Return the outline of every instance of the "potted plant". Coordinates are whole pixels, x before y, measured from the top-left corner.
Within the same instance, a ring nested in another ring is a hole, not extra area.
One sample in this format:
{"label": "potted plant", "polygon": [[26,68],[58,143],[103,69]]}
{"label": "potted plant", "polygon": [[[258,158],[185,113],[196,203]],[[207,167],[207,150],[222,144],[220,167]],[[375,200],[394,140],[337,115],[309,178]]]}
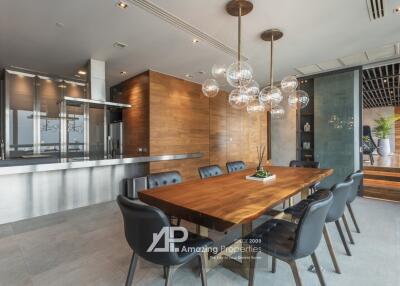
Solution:
{"label": "potted plant", "polygon": [[376,124],[375,128],[373,130],[374,133],[378,139],[378,151],[379,155],[384,156],[388,156],[390,153],[390,145],[389,136],[392,130],[393,126],[393,125],[396,121],[400,119],[400,116],[390,116],[386,117],[380,116],[379,118],[374,120]]}

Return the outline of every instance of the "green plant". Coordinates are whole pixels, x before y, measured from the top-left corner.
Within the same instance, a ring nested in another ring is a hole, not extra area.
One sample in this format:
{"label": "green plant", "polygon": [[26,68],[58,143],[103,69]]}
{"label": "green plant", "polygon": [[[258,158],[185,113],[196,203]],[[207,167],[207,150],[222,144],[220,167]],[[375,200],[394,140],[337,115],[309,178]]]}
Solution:
{"label": "green plant", "polygon": [[374,134],[380,139],[386,139],[389,137],[391,130],[392,132],[393,124],[398,120],[400,120],[400,116],[390,116],[386,117],[380,116],[379,118],[374,120],[376,124],[375,128],[373,130]]}

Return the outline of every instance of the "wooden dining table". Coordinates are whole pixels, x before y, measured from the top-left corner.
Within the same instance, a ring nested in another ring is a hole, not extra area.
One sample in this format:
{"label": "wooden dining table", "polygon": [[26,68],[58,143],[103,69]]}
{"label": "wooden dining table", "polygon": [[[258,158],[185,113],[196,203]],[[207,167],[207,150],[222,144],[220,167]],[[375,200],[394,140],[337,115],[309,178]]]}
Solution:
{"label": "wooden dining table", "polygon": [[[252,231],[252,222],[286,200],[301,192],[302,199],[308,195],[309,187],[334,173],[332,169],[295,168],[288,167],[266,166],[265,169],[276,176],[276,180],[265,182],[247,180],[245,176],[254,174],[254,170],[251,169],[201,180],[194,180],[172,185],[146,190],[139,193],[139,200],[163,210],[166,214],[180,218],[193,223],[197,225],[197,233],[203,236],[209,236],[209,228],[220,232],[224,232],[235,226],[242,225],[242,238]],[[226,251],[212,257],[206,254],[208,262],[207,268],[211,270],[216,264],[221,264],[248,279],[249,260],[244,259],[240,262],[230,258],[233,254]],[[243,249],[245,242],[238,239],[235,244]],[[246,257],[250,253],[242,253],[242,257]]]}

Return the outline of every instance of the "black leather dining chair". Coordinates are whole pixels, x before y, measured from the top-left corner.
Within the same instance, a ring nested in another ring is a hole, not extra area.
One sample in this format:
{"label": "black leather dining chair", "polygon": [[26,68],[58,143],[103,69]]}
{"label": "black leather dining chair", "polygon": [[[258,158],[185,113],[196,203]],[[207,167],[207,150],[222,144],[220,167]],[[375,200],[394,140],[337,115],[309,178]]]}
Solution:
{"label": "black leather dining chair", "polygon": [[[330,190],[333,195],[333,201],[332,205],[329,210],[328,214],[326,218],[326,223],[334,222],[336,226],[338,231],[347,255],[352,256],[343,233],[340,223],[341,217],[344,221],[345,219],[344,213],[348,197],[354,183],[354,181],[350,178],[345,181],[345,182],[334,185]],[[301,201],[297,204],[292,207],[285,210],[285,213],[291,214],[294,218],[300,218],[303,214],[305,210],[312,201],[318,200],[321,195],[323,195],[326,190],[319,190],[311,195],[306,199]],[[326,226],[324,226],[323,232],[328,249],[336,272],[340,274],[341,273],[332,244],[328,230]]]}
{"label": "black leather dining chair", "polygon": [[363,128],[363,136],[362,145],[363,153],[364,155],[368,155],[370,159],[370,164],[373,165],[374,165],[374,161],[373,154],[378,147],[377,146],[372,136],[371,127],[367,125],[364,125]]}
{"label": "black leather dining chair", "polygon": [[[293,160],[289,162],[289,167],[296,168],[320,168],[320,163],[317,161],[305,161],[297,160]],[[319,184],[319,182],[318,182],[313,185],[309,187],[309,193],[313,193],[318,188]],[[292,205],[292,200],[293,199],[289,198],[289,207],[293,206]],[[286,206],[286,201],[284,201],[283,204],[283,208],[287,207]]]}
{"label": "black leather dining chair", "polygon": [[[198,259],[201,266],[201,278],[203,286],[207,285],[204,253],[198,251],[202,251],[212,244],[211,240],[190,232],[186,241],[177,243],[172,243],[173,251],[157,252],[148,250],[154,243],[155,234],[159,234],[163,228],[169,228],[170,224],[166,215],[160,210],[154,207],[148,205],[144,205],[119,195],[117,201],[122,213],[124,224],[125,236],[128,243],[133,252],[125,285],[128,286],[132,285],[133,279],[138,258],[139,257],[155,264],[163,266],[166,271],[166,278],[165,285],[170,286],[172,282],[173,273],[181,266],[196,258]],[[155,245],[158,247],[170,247],[171,241],[168,245],[164,245],[165,240],[162,240]],[[167,231],[175,235],[173,239],[183,237],[177,235],[173,232]]]}
{"label": "black leather dining chair", "polygon": [[[147,188],[150,189],[159,187],[169,185],[177,184],[182,182],[182,177],[179,171],[169,171],[165,172],[154,173],[147,175]],[[170,217],[170,222],[172,225],[172,220],[176,218],[177,222],[176,225],[180,226],[181,220],[182,219],[178,218]]]}
{"label": "black leather dining chair", "polygon": [[308,204],[302,215],[298,224],[284,220],[274,219],[268,221],[254,230],[246,239],[252,247],[252,256],[250,261],[249,286],[253,286],[254,282],[256,258],[259,250],[273,257],[273,263],[272,272],[276,272],[276,259],[286,262],[290,265],[294,278],[296,286],[301,286],[302,284],[296,263],[296,260],[309,256],[311,256],[314,265],[321,285],[325,285],[323,275],[316,256],[315,251],[320,242],[327,214],[333,201],[333,196],[331,192],[326,190],[321,192],[319,198]]}
{"label": "black leather dining chair", "polygon": [[364,177],[364,175],[363,171],[359,170],[348,176],[348,179],[353,179],[354,183],[352,188],[347,199],[346,205],[350,214],[352,220],[356,229],[357,233],[361,233],[357,222],[351,205],[354,201],[361,190],[362,186],[362,182]]}
{"label": "black leather dining chair", "polygon": [[226,164],[227,172],[230,173],[237,172],[243,170],[245,170],[247,168],[246,164],[242,161],[234,161],[232,162],[227,162]]}
{"label": "black leather dining chair", "polygon": [[223,172],[219,165],[211,165],[209,166],[200,167],[198,168],[199,174],[201,179],[205,179],[210,177],[219,176],[223,174]]}

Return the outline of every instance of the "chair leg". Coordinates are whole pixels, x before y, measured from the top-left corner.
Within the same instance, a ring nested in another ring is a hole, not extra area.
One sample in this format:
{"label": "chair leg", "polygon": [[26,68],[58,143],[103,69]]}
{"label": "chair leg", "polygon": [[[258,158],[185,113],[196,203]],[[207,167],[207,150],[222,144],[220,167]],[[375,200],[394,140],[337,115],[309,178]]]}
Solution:
{"label": "chair leg", "polygon": [[177,226],[180,226],[181,223],[181,219],[179,217],[177,220]]}
{"label": "chair leg", "polygon": [[338,220],[336,221],[335,222],[336,226],[338,230],[339,234],[345,249],[348,256],[351,256],[351,253],[344,236],[339,220]]}
{"label": "chair leg", "polygon": [[163,266],[163,278],[166,279],[167,277],[167,266]]}
{"label": "chair leg", "polygon": [[167,273],[166,277],[165,286],[170,286],[172,285],[172,281],[173,275],[176,269],[174,266],[166,266],[167,268]]}
{"label": "chair leg", "polygon": [[272,270],[271,271],[272,273],[276,273],[276,258],[274,257],[272,257]]}
{"label": "chair leg", "polygon": [[207,282],[206,269],[205,256],[202,254],[199,255],[200,267],[200,272],[201,276],[202,286],[207,286]]}
{"label": "chair leg", "polygon": [[296,262],[293,259],[292,261],[288,261],[289,266],[290,265],[294,278],[296,286],[302,286],[301,278],[300,277],[297,266]]}
{"label": "chair leg", "polygon": [[354,245],[355,243],[353,238],[349,227],[347,221],[345,214],[343,214],[342,219],[347,233],[349,237],[350,243]]}
{"label": "chair leg", "polygon": [[360,230],[357,222],[354,215],[350,202],[349,204],[348,202],[347,207],[348,209],[352,220],[355,226],[357,233],[360,233]]}
{"label": "chair leg", "polygon": [[372,153],[370,153],[369,156],[370,157],[370,161],[371,165],[374,165],[374,159]]}
{"label": "chair leg", "polygon": [[329,252],[335,269],[336,273],[341,274],[341,273],[336,257],[332,244],[328,230],[326,226],[327,225],[324,225],[323,232],[324,236],[328,249]]}
{"label": "chair leg", "polygon": [[133,281],[134,273],[136,268],[138,257],[134,252],[131,259],[131,260],[127,277],[126,281],[125,286],[131,286]]}
{"label": "chair leg", "polygon": [[249,272],[248,286],[252,286],[254,285],[255,271],[257,256],[258,253],[257,252],[253,252],[251,255],[250,259]]}
{"label": "chair leg", "polygon": [[326,284],[324,280],[324,278],[319,264],[316,256],[315,253],[312,253],[311,256],[314,266],[316,270],[317,275],[321,286],[325,286]]}

